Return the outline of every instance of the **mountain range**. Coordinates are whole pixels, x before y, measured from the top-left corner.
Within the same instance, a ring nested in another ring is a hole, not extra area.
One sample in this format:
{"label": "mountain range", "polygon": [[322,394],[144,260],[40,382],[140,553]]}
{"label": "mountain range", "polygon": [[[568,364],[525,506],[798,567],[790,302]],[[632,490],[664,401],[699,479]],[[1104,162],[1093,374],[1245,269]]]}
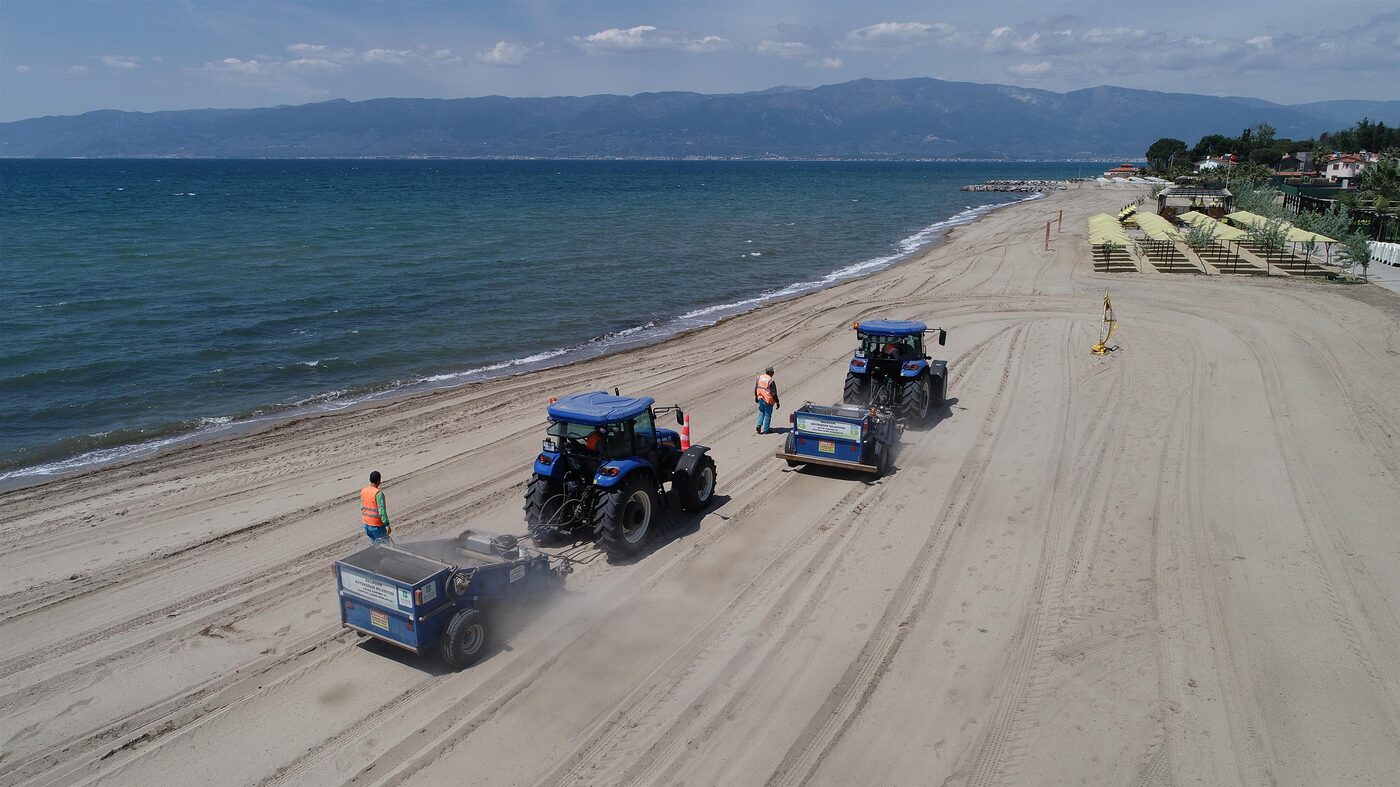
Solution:
{"label": "mountain range", "polygon": [[1258,123],[1271,123],[1280,138],[1304,138],[1349,127],[1364,117],[1400,126],[1400,101],[1346,100],[1284,105],[1251,98],[1157,92],[1104,86],[1062,93],[1011,86],[916,78],[897,80],[860,80],[812,88],[783,87],[741,94],[670,92],[576,97],[336,100],[302,105],[249,109],[203,109],[144,113],[109,110],[0,123],[0,157],[190,157],[235,158],[371,157],[872,158],[1082,159],[1117,157],[1140,160],[1148,146],[1159,137],[1176,137],[1190,144],[1208,133],[1235,134]]}

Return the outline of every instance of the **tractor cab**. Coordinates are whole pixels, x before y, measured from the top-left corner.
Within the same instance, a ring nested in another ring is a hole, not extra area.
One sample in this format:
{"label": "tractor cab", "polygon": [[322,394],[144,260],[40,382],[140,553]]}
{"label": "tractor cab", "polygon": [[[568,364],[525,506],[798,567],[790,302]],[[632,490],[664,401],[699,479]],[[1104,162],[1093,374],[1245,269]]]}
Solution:
{"label": "tractor cab", "polygon": [[[852,359],[852,369],[862,369],[866,371],[879,371],[889,376],[897,376],[904,364],[927,360],[923,344],[923,334],[926,329],[925,324],[920,322],[871,321],[856,325],[860,344]],[[858,360],[866,363],[858,365]]]}
{"label": "tractor cab", "polygon": [[[657,427],[654,399],[647,397],[625,397],[598,391],[567,396],[551,402],[547,410],[549,422],[541,456],[535,468],[551,454],[559,455],[597,472],[601,466],[640,457],[653,467],[664,466],[668,460],[673,467],[680,450],[679,433]],[[667,407],[662,412],[675,411],[678,420],[684,417],[679,408]]]}

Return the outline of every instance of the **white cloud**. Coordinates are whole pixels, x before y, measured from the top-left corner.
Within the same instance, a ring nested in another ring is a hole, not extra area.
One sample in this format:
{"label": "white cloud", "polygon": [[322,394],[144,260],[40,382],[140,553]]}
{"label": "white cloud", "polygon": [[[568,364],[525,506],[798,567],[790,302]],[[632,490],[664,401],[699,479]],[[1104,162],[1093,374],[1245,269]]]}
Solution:
{"label": "white cloud", "polygon": [[216,62],[207,63],[204,68],[210,71],[234,74],[253,75],[266,73],[268,69],[268,62],[254,58],[247,60],[230,57]]}
{"label": "white cloud", "polygon": [[842,67],[843,63],[842,59],[834,57],[825,57],[819,63],[821,67],[829,69],[838,69]]}
{"label": "white cloud", "polygon": [[266,64],[272,68],[284,68],[291,71],[314,72],[328,72],[338,70],[344,67],[343,63],[321,58],[300,58],[280,63],[272,63]]}
{"label": "white cloud", "polygon": [[376,48],[359,53],[358,57],[361,62],[370,63],[380,63],[398,65],[407,64],[414,54],[408,50],[395,50]]}
{"label": "white cloud", "polygon": [[478,62],[499,66],[515,66],[524,63],[527,57],[534,47],[526,44],[501,40],[490,48],[477,53],[475,57]]}
{"label": "white cloud", "polygon": [[405,49],[371,48],[362,50],[302,42],[285,46],[286,56],[256,55],[248,58],[228,57],[186,70],[191,73],[232,79],[240,82],[255,82],[303,92],[310,92],[305,80],[315,75],[360,68],[370,68],[386,66],[406,66],[441,67],[459,64],[463,61],[449,49]]}
{"label": "white cloud", "polygon": [[28,73],[32,70],[30,66],[24,64],[20,64],[15,66],[13,70],[17,73]]}
{"label": "white cloud", "polygon": [[1094,28],[1084,31],[1081,37],[1082,42],[1093,44],[1122,44],[1142,41],[1147,39],[1150,35],[1148,31],[1140,28],[1116,27],[1107,27],[1105,28]]}
{"label": "white cloud", "polygon": [[1048,61],[1043,61],[1032,63],[1021,63],[1007,69],[1008,73],[1021,77],[1038,77],[1043,76],[1052,70],[1052,64]]}
{"label": "white cloud", "polygon": [[684,51],[695,54],[714,52],[729,48],[731,45],[729,41],[719,36],[713,35],[708,35],[698,39],[687,40],[679,47]]}
{"label": "white cloud", "polygon": [[110,68],[125,70],[137,69],[139,66],[135,57],[109,55],[106,55],[95,58],[104,65]]}
{"label": "white cloud", "polygon": [[651,25],[639,25],[629,28],[613,28],[597,32],[581,38],[574,36],[574,42],[589,52],[631,53],[664,50],[676,50],[695,54],[712,52],[729,48],[733,45],[728,40],[716,35],[708,35],[697,37],[685,32],[663,30]]}
{"label": "white cloud", "polygon": [[296,43],[287,46],[285,49],[288,53],[305,57],[306,56],[316,55],[325,52],[330,48],[326,45],[320,44],[300,43]]}
{"label": "white cloud", "polygon": [[845,36],[844,45],[853,49],[894,49],[907,47],[927,40],[934,29],[934,25],[921,22],[883,22],[850,31]]}
{"label": "white cloud", "polygon": [[1247,39],[1245,43],[1258,49],[1271,49],[1273,45],[1273,39],[1271,36],[1261,35]]}
{"label": "white cloud", "polygon": [[88,67],[84,65],[74,65],[63,69],[62,73],[69,75],[83,75],[88,73]]}
{"label": "white cloud", "polygon": [[813,49],[803,42],[791,41],[781,41],[765,40],[753,48],[758,54],[793,59],[807,57]]}

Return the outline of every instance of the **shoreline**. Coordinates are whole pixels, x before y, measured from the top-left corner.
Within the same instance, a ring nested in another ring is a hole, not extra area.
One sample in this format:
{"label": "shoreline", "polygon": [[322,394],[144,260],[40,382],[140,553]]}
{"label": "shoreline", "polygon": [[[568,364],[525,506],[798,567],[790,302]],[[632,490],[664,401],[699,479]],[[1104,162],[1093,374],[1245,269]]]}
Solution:
{"label": "shoreline", "polygon": [[[923,254],[862,279],[775,303],[644,349],[280,426],[11,493],[0,553],[0,655],[8,688],[1,781],[178,783],[194,761],[229,784],[447,783],[476,772],[502,783],[749,782],[1234,783],[1262,773],[1288,784],[1387,783],[1400,766],[1395,726],[1400,699],[1376,678],[1400,673],[1393,614],[1384,602],[1400,590],[1392,512],[1399,508],[1400,302],[1388,291],[1277,279],[1096,273],[1088,262],[1088,217],[1118,207],[1131,190],[1085,186],[966,225]],[[716,495],[701,513],[667,504],[637,559],[612,561],[581,541],[562,593],[499,630],[481,662],[455,673],[344,628],[331,562],[366,546],[356,491],[380,470],[396,539],[403,546],[471,531],[522,534],[522,502],[545,428],[547,397],[612,386],[686,408],[693,438],[717,463]],[[851,322],[878,317],[914,319],[948,330],[949,395],[929,423],[903,430],[883,478],[787,465],[773,455],[787,436],[754,434],[753,374],[774,365],[788,416],[802,401],[838,401],[855,342]],[[1113,354],[1093,355],[1106,287],[1122,321]],[[1064,209],[1063,231],[1044,249],[1044,223]]]}
{"label": "shoreline", "polygon": [[[400,385],[390,382],[387,387],[340,399],[323,399],[312,404],[294,405],[281,412],[251,417],[225,416],[202,417],[210,426],[149,439],[99,448],[66,457],[0,471],[0,491],[31,489],[45,483],[82,477],[97,472],[253,434],[305,420],[355,412],[370,406],[393,404],[547,370],[564,368],[586,361],[653,347],[759,310],[872,276],[923,258],[944,243],[957,228],[969,226],[1004,209],[1045,198],[1047,193],[1034,193],[1001,203],[967,208],[936,221],[896,243],[910,246],[896,254],[874,257],[842,266],[813,281],[801,281],[731,303],[706,306],[665,319],[593,337],[561,348],[548,348],[527,356],[460,371],[440,373]],[[639,339],[610,343],[605,340],[619,338],[637,333]]]}

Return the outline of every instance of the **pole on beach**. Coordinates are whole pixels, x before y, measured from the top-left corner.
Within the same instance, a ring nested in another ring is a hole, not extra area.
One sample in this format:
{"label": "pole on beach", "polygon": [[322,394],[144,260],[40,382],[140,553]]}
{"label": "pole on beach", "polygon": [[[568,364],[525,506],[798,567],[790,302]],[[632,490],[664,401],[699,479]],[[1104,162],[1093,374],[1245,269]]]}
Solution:
{"label": "pole on beach", "polygon": [[1051,222],[1047,221],[1046,225],[1045,234],[1044,250],[1048,251],[1049,247],[1050,235],[1050,228]]}
{"label": "pole on beach", "polygon": [[1061,208],[1058,212],[1056,231],[1058,234],[1062,229],[1063,210]]}

